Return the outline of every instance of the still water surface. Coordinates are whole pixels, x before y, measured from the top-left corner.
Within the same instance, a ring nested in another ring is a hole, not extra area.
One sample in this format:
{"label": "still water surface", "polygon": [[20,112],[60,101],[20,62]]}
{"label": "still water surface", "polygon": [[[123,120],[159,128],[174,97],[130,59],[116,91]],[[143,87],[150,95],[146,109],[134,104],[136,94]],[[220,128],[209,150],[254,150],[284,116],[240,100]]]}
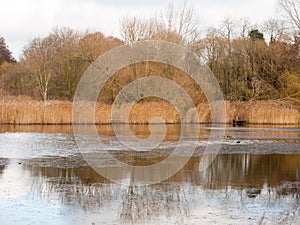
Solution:
{"label": "still water surface", "polygon": [[[212,130],[216,131],[221,128],[203,125],[197,142],[199,146],[190,160],[178,173],[161,183],[149,186],[133,186],[116,184],[98,174],[85,162],[77,148],[71,126],[0,126],[0,224],[56,224],[60,225],[79,224],[258,224],[261,219],[263,224],[300,224],[300,129],[296,127],[264,127],[260,126],[227,128],[220,153],[205,172],[198,171],[202,156],[201,146],[205,145]],[[142,156],[112,144],[108,145],[113,155],[124,162],[145,165],[163,160],[176,145],[180,135],[180,126],[168,125],[167,134],[161,146],[154,151]],[[107,142],[115,143],[116,139],[112,126],[97,126],[100,137]],[[137,137],[142,138],[149,136],[148,126],[132,126],[131,128]],[[190,142],[186,136],[186,146]]]}

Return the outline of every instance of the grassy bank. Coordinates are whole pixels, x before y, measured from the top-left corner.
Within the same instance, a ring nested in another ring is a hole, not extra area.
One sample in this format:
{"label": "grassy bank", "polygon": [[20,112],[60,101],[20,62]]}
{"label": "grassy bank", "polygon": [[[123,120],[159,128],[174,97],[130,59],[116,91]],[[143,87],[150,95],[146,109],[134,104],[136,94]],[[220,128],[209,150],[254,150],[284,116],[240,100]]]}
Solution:
{"label": "grassy bank", "polygon": [[[0,124],[72,124],[72,102],[54,101],[42,102],[29,100],[27,101],[0,101]],[[235,119],[244,120],[251,124],[298,124],[300,119],[300,115],[299,111],[289,106],[271,101],[260,101],[258,102],[238,102],[226,103],[227,119],[226,123],[230,123]],[[131,110],[129,119],[130,123],[141,124],[146,124],[154,117],[160,117],[168,123],[172,124],[180,122],[179,117],[174,107],[164,102],[146,102],[136,104]],[[111,123],[111,105],[99,104],[95,107],[96,124],[107,124]],[[197,108],[200,123],[211,123],[209,106],[206,104],[201,104]],[[193,119],[187,117],[186,122],[193,122]],[[89,123],[93,120],[86,118],[85,122]],[[81,107],[84,109],[85,105]]]}

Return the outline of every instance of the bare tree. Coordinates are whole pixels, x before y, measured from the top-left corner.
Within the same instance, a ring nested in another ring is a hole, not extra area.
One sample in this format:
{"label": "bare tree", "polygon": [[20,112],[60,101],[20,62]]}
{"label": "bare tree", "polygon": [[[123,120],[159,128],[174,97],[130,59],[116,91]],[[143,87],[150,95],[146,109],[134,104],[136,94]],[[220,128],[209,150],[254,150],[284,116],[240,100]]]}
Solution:
{"label": "bare tree", "polygon": [[176,9],[173,4],[170,4],[167,11],[164,13],[160,13],[159,19],[159,23],[163,29],[163,30],[167,31],[166,35],[175,34],[181,38],[182,43],[179,43],[191,47],[197,38],[198,39],[200,34],[199,23],[198,19],[194,10],[194,9],[185,2],[184,1],[183,5]]}
{"label": "bare tree", "polygon": [[292,24],[296,29],[300,30],[300,1],[298,0],[279,0],[279,6],[281,10],[283,10],[284,13],[287,18]]}
{"label": "bare tree", "polygon": [[26,60],[29,71],[36,77],[39,88],[39,90],[43,100],[46,101],[48,96],[48,92],[49,82],[53,74],[53,68],[54,68],[51,64],[53,63],[56,46],[54,46],[55,41],[52,39],[55,37],[50,37],[45,39],[39,38],[35,38],[24,51],[24,55],[27,60]]}
{"label": "bare tree", "polygon": [[131,43],[135,41],[152,39],[158,31],[159,30],[159,26],[158,21],[154,18],[150,18],[149,20],[145,20],[137,18],[138,17],[135,17],[131,18],[125,18],[121,23],[121,35],[123,39],[124,39],[126,43]]}
{"label": "bare tree", "polygon": [[26,60],[26,64],[30,73],[36,77],[40,93],[44,102],[48,99],[49,88],[49,84],[51,79],[55,74],[57,72],[56,69],[61,63],[62,58],[57,57],[60,50],[63,49],[73,34],[72,30],[66,28],[56,29],[45,38],[36,38],[31,41],[28,46],[24,49],[23,54]]}
{"label": "bare tree", "polygon": [[277,41],[282,39],[284,34],[284,25],[283,21],[274,18],[270,18],[264,22],[262,28],[265,33],[269,36],[271,44]]}
{"label": "bare tree", "polygon": [[251,24],[248,18],[242,18],[240,23],[239,24],[241,27],[241,32],[240,34],[241,38],[245,40],[246,39],[247,39],[249,32],[251,29]]}
{"label": "bare tree", "polygon": [[234,23],[233,19],[229,16],[227,18],[226,16],[222,22],[222,26],[220,32],[223,37],[226,38],[228,46],[229,55],[231,58],[232,46],[232,39],[234,28],[235,23]]}
{"label": "bare tree", "polygon": [[167,11],[159,13],[156,17],[153,17],[147,20],[139,19],[135,17],[131,18],[125,18],[121,23],[121,35],[126,43],[131,43],[135,41],[152,39],[161,40],[172,42],[187,46],[191,46],[199,36],[199,24],[197,20],[195,12],[193,8],[184,3],[180,8],[176,9],[174,5],[170,4]]}

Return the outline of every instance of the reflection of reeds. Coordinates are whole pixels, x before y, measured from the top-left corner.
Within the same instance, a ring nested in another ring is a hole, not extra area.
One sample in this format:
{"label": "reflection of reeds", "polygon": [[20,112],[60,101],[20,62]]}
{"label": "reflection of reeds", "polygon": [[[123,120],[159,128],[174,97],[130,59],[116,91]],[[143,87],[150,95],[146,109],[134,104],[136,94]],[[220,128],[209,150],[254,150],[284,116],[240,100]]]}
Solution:
{"label": "reflection of reeds", "polygon": [[[0,124],[72,124],[72,102],[53,101],[45,102],[29,101],[0,101]],[[299,111],[288,106],[283,105],[270,101],[262,101],[258,102],[240,102],[226,103],[227,113],[226,123],[230,123],[235,119],[248,121],[248,123],[265,124],[298,124],[300,117]],[[137,124],[147,124],[154,117],[160,117],[170,124],[179,123],[180,121],[178,114],[175,108],[168,103],[161,101],[154,101],[152,102],[142,102],[135,105],[131,110],[129,117],[129,122]],[[100,124],[107,124],[111,123],[111,105],[97,104],[95,111],[95,123]],[[200,123],[207,123],[211,122],[209,104],[199,104],[197,108],[199,120]],[[93,122],[92,118],[86,118],[85,116],[84,120],[75,122],[91,123]],[[194,118],[189,118],[188,113],[185,118],[186,122],[191,122],[195,121]],[[86,108],[84,104],[78,108],[83,110]],[[126,122],[125,120],[118,122]]]}
{"label": "reflection of reeds", "polygon": [[[63,163],[58,163],[59,158],[47,159],[48,160],[42,168],[40,160],[35,164],[36,159],[26,165],[26,169],[30,169],[33,177],[32,192],[45,199],[52,201],[56,199],[63,204],[81,207],[88,212],[94,212],[111,205],[111,203],[117,203],[120,207],[111,210],[119,210],[117,212],[120,217],[115,219],[122,224],[144,224],[162,219],[175,221],[181,225],[181,219],[186,218],[191,214],[195,213],[193,207],[200,206],[209,210],[215,206],[208,207],[207,205],[219,201],[224,205],[224,201],[233,202],[231,208],[236,204],[243,204],[253,200],[252,198],[257,197],[257,201],[270,205],[286,203],[288,207],[299,204],[299,182],[289,182],[281,183],[282,180],[296,181],[299,168],[299,157],[291,155],[286,156],[266,155],[249,155],[246,160],[243,155],[219,155],[205,174],[198,171],[200,158],[192,158],[182,170],[167,180],[159,184],[148,186],[124,186],[111,183],[88,166],[77,167],[73,160]],[[267,215],[262,223],[269,220]],[[254,195],[249,197],[249,193]]]}
{"label": "reflection of reeds", "polygon": [[264,218],[265,216],[265,212],[264,212],[260,219],[258,223],[258,225],[262,225],[263,223]]}
{"label": "reflection of reeds", "polygon": [[[37,196],[50,201],[57,199],[63,204],[76,206],[79,206],[86,211],[92,211],[110,204],[115,201],[121,204],[120,219],[122,223],[135,223],[140,224],[140,222],[147,221],[163,216],[173,218],[174,216],[179,217],[184,217],[189,215],[190,208],[187,196],[189,192],[185,185],[180,184],[164,184],[153,186],[134,187],[130,185],[129,190],[124,186],[108,182],[89,167],[69,168],[37,167],[31,167],[33,179],[31,187],[33,193],[37,194]],[[58,193],[59,199],[56,198]]]}
{"label": "reflection of reeds", "polygon": [[300,199],[300,182],[284,182],[276,188],[276,191],[277,195],[282,196],[286,195],[290,195],[294,196],[298,199]]}
{"label": "reflection of reeds", "polygon": [[190,214],[190,207],[189,200],[187,195],[191,194],[186,186],[181,184],[162,184],[158,186],[130,186],[127,192],[123,198],[123,202],[120,214],[120,218],[123,224],[142,224],[148,221],[159,218],[163,216],[167,218],[176,218],[176,220],[180,220],[180,218],[184,218]]}
{"label": "reflection of reeds", "polygon": [[[38,167],[32,167],[32,175],[34,176],[31,187],[33,192],[39,194],[40,197],[51,201],[55,198],[55,194],[59,193],[59,200],[62,204],[71,205],[79,205],[86,211],[94,209],[96,207],[100,207],[107,203],[113,199],[113,184],[107,184],[105,179],[98,175],[89,167],[85,168],[78,168],[76,169],[68,168]],[[78,177],[78,173],[86,177],[85,179]]]}

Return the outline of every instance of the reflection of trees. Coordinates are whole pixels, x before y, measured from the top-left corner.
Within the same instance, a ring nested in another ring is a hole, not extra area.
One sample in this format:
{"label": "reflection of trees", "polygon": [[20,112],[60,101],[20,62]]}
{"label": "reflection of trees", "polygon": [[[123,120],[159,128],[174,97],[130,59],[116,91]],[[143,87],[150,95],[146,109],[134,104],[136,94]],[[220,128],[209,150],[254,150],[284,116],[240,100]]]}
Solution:
{"label": "reflection of trees", "polygon": [[2,175],[5,169],[8,162],[8,159],[4,159],[0,158],[0,177]]}
{"label": "reflection of trees", "polygon": [[[229,185],[234,188],[253,187],[262,187],[265,183],[271,186],[281,185],[281,181],[300,181],[300,155],[279,155],[281,154],[267,155],[237,154],[227,154],[225,155],[218,155],[208,169],[202,173],[199,172],[199,164],[202,158],[196,157],[192,157],[186,165],[177,173],[167,180],[171,183],[175,182],[179,183],[186,182],[212,189],[224,189]],[[52,177],[56,179],[60,179],[65,182],[73,177],[77,177],[81,184],[88,185],[92,183],[107,183],[108,181],[89,167],[84,167],[68,168],[84,162],[76,158],[72,159],[65,159],[61,157],[45,162],[39,161],[33,165],[44,165],[44,167],[36,167],[32,168],[33,175],[38,177],[40,173],[47,178]],[[121,157],[122,161],[136,159],[140,161],[135,163],[141,166],[147,165],[161,161],[159,156],[155,157],[141,158],[126,155]],[[58,165],[65,168],[48,167],[47,163],[54,166]],[[69,160],[63,164],[62,160]],[[54,182],[58,183],[61,181],[57,180]]]}
{"label": "reflection of trees", "polygon": [[[176,183],[170,182],[163,182],[157,185],[153,185],[149,186],[145,185],[141,186],[135,186],[134,184],[136,176],[135,175],[137,169],[133,168],[131,172],[130,183],[127,192],[123,198],[123,202],[120,214],[120,218],[123,223],[138,224],[144,221],[151,220],[151,218],[158,218],[163,215],[168,218],[173,218],[176,216],[180,217],[189,215],[190,207],[188,203],[187,190],[184,185],[180,181],[176,186]],[[148,165],[150,163],[136,156],[135,155],[133,165],[136,166]],[[161,167],[161,174],[165,173],[164,169]],[[153,161],[157,161],[157,159],[152,158]]]}
{"label": "reflection of trees", "polygon": [[285,180],[292,181],[299,181],[300,167],[300,155],[271,155],[235,154],[229,154],[227,155],[218,155],[210,167],[203,173],[196,173],[192,182],[198,185],[202,185],[207,188],[214,189],[224,189],[229,185],[236,188],[251,187],[261,188],[265,183],[271,186],[275,186],[279,185],[281,181]]}
{"label": "reflection of trees", "polygon": [[127,187],[111,183],[107,180],[98,174],[90,167],[67,168],[45,167],[31,167],[32,174],[35,178],[32,184],[32,190],[35,192],[41,192],[41,197],[52,200],[57,192],[59,195],[59,199],[65,204],[79,206],[86,210],[94,210],[105,205],[109,205],[113,200],[121,203],[120,219],[125,223],[143,221],[162,216],[172,217],[177,216],[183,216],[189,214],[189,205],[186,196],[186,192],[181,184],[177,184],[167,183],[159,185],[149,186],[142,186],[138,187],[132,186]]}
{"label": "reflection of trees", "polygon": [[99,207],[113,199],[113,195],[114,185],[98,174],[90,167],[65,168],[49,167],[31,167],[32,175],[34,177],[32,185],[32,190],[35,192],[41,193],[41,197],[52,200],[54,195],[57,193],[59,194],[59,198],[63,204],[72,205],[78,205],[84,209],[88,210],[98,206]]}
{"label": "reflection of trees", "polygon": [[[112,202],[116,202],[120,204],[120,218],[123,223],[140,223],[163,216],[166,218],[182,218],[189,214],[191,210],[191,202],[198,193],[211,193],[220,190],[225,190],[229,187],[240,190],[241,196],[259,196],[266,186],[273,200],[276,196],[291,195],[299,199],[300,188],[299,184],[300,164],[300,155],[241,155],[219,155],[208,169],[202,173],[199,172],[199,165],[201,158],[197,157],[193,157],[185,166],[182,170],[167,180],[159,184],[150,186],[123,186],[112,183],[97,173],[91,168],[87,166],[70,168],[72,163],[68,166],[64,163],[65,168],[61,168],[44,165],[44,167],[34,166],[27,166],[32,172],[34,179],[32,186],[33,191],[41,194],[42,198],[52,199],[57,193],[63,204],[78,206],[86,210],[93,210],[108,205]],[[201,201],[198,195],[197,201]],[[290,181],[284,183],[281,181]]]}
{"label": "reflection of trees", "polygon": [[163,215],[168,218],[177,217],[179,220],[181,216],[182,217],[189,215],[190,209],[190,205],[188,201],[187,194],[188,194],[183,185],[177,184],[162,184],[158,186],[130,186],[125,196],[124,195],[120,216],[122,223],[131,223],[138,224],[145,221],[160,217]]}
{"label": "reflection of trees", "polygon": [[276,192],[279,196],[286,195],[291,195],[298,199],[298,203],[300,203],[300,181],[295,181],[297,182],[284,182],[276,187]]}

